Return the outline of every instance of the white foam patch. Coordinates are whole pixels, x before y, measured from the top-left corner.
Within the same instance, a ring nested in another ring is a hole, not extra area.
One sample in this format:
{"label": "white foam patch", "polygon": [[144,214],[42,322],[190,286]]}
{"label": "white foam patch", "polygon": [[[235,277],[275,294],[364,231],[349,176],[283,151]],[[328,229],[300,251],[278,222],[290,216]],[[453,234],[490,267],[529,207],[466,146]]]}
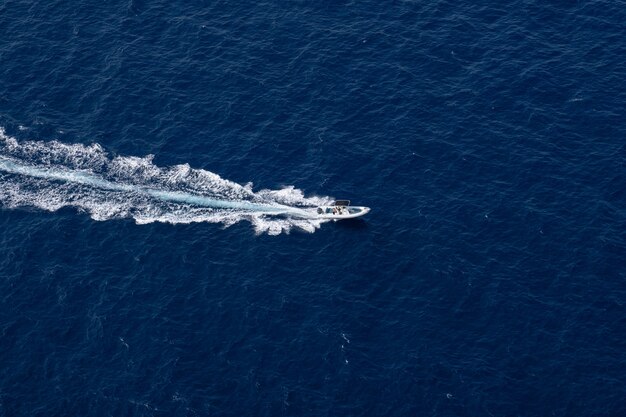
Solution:
{"label": "white foam patch", "polygon": [[252,183],[243,185],[224,179],[212,172],[192,168],[187,164],[164,167],[155,166],[152,154],[145,157],[111,156],[99,145],[66,144],[56,141],[19,141],[8,135],[0,127],[0,205],[7,208],[34,207],[53,212],[64,207],[72,207],[98,221],[131,217],[138,224],[161,222],[176,224],[198,222],[217,223],[227,227],[242,221],[250,222],[258,234],[278,235],[296,229],[312,233],[328,220],[314,219],[315,206],[331,204],[332,199],[328,197],[305,197],[302,191],[291,186],[276,190],[261,190],[254,193]]}

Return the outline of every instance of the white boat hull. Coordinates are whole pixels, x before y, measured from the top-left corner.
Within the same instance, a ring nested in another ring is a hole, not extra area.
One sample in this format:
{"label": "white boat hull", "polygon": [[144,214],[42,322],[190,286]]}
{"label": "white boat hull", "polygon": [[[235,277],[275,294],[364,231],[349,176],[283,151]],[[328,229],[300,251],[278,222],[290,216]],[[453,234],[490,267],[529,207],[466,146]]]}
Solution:
{"label": "white boat hull", "polygon": [[366,214],[370,211],[370,207],[356,206],[347,206],[343,207],[329,206],[324,206],[317,209],[317,218],[322,219],[328,219],[337,220],[357,218]]}

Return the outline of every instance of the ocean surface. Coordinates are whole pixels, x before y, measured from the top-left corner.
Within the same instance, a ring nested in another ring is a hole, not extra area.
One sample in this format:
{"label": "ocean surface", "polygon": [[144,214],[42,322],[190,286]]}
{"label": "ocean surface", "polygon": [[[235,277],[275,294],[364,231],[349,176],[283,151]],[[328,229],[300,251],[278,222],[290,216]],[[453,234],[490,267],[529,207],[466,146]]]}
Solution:
{"label": "ocean surface", "polygon": [[[626,3],[622,1],[309,1],[7,1],[0,2],[0,416],[626,416]],[[372,209],[361,219],[333,222],[301,215],[339,197]]]}

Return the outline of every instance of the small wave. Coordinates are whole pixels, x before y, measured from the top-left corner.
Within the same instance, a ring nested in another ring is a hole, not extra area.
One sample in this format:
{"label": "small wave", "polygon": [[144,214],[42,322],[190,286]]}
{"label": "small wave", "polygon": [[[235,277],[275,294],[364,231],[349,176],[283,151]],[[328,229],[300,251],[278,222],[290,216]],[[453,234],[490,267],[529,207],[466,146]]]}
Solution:
{"label": "small wave", "polygon": [[132,217],[138,225],[155,222],[180,223],[204,222],[221,224],[227,227],[241,221],[250,221],[256,232],[275,235],[297,229],[312,233],[326,221],[313,218],[311,208],[330,203],[330,197],[305,197],[302,191],[290,186],[282,189],[253,191],[252,184],[241,185],[206,170],[191,168],[188,164],[160,167],[154,164],[152,154],[145,157],[120,156],[112,157],[99,145],[66,144],[58,141],[19,141],[0,128],[0,205],[8,208],[33,207],[53,212],[64,207],[74,207],[99,221]]}

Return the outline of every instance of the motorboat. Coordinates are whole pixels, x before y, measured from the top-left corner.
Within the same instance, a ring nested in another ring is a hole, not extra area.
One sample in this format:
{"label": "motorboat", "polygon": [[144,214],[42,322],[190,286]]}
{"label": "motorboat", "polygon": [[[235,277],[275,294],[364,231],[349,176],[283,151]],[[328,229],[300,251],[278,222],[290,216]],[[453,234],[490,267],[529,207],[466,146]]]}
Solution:
{"label": "motorboat", "polygon": [[338,200],[329,206],[321,206],[317,208],[317,218],[338,220],[356,218],[365,215],[370,211],[370,207],[356,206],[351,206],[349,200]]}

